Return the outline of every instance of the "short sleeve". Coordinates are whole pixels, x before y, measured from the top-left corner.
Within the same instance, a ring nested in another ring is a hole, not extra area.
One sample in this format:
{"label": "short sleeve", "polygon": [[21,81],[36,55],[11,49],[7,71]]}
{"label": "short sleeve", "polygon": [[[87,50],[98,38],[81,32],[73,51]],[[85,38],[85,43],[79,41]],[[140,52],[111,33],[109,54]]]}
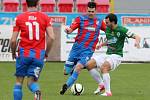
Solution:
{"label": "short sleeve", "polygon": [[134,33],[130,30],[124,27],[122,29],[122,33],[123,33],[128,37],[130,38],[134,36]]}
{"label": "short sleeve", "polygon": [[101,26],[101,28],[99,28],[105,32],[106,30],[106,25],[104,21],[102,21]]}
{"label": "short sleeve", "polygon": [[20,31],[19,22],[19,18],[17,16],[14,21],[13,30],[13,32],[19,32]]}
{"label": "short sleeve", "polygon": [[46,27],[51,26],[52,26],[52,19],[46,15]]}
{"label": "short sleeve", "polygon": [[80,24],[80,17],[79,17],[75,18],[75,19],[70,26],[71,29],[76,30],[74,29],[79,28]]}

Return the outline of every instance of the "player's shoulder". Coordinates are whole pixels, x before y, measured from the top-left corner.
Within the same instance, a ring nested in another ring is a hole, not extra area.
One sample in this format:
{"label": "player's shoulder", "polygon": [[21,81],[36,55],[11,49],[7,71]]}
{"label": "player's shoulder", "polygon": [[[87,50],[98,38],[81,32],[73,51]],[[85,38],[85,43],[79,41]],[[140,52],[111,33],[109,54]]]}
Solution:
{"label": "player's shoulder", "polygon": [[106,32],[111,32],[111,29],[108,27],[106,27]]}
{"label": "player's shoulder", "polygon": [[83,19],[88,19],[88,18],[87,14],[83,14],[81,15],[80,15],[76,18]]}
{"label": "player's shoulder", "polygon": [[121,33],[126,33],[128,30],[126,27],[119,25],[117,27],[117,31]]}
{"label": "player's shoulder", "polygon": [[100,23],[104,22],[104,19],[100,17],[96,16],[95,16],[98,22],[99,20]]}
{"label": "player's shoulder", "polygon": [[19,18],[17,19],[24,17],[25,13],[21,13],[16,16],[16,18]]}
{"label": "player's shoulder", "polygon": [[48,16],[45,12],[41,12],[39,11],[38,13],[43,16],[49,17]]}
{"label": "player's shoulder", "polygon": [[95,18],[97,18],[97,20],[105,20],[100,16],[96,15]]}
{"label": "player's shoulder", "polygon": [[123,31],[121,30],[127,30],[127,28],[125,26],[119,25],[117,26],[117,30]]}

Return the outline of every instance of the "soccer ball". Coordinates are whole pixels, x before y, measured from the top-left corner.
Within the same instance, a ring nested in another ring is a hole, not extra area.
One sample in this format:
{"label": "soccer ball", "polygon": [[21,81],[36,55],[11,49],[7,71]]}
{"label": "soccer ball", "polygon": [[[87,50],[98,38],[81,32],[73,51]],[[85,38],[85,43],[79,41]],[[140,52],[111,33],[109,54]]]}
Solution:
{"label": "soccer ball", "polygon": [[74,84],[71,86],[71,91],[73,95],[79,95],[83,94],[84,90],[84,88],[82,84],[78,83]]}

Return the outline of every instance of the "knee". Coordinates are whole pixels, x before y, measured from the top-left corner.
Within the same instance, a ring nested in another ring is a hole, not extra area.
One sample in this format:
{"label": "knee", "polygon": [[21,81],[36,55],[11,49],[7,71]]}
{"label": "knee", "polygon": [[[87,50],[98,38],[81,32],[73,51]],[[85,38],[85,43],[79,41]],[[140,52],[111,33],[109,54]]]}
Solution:
{"label": "knee", "polygon": [[71,73],[73,69],[74,65],[74,62],[66,61],[66,63],[64,67],[64,75],[67,75]]}
{"label": "knee", "polygon": [[87,67],[87,69],[88,71],[96,67],[96,61],[93,59],[92,59],[88,61],[86,65]]}
{"label": "knee", "polygon": [[110,66],[109,62],[104,62],[104,63],[101,67],[101,69],[100,69],[102,73],[108,73],[111,69],[111,64]]}
{"label": "knee", "polygon": [[69,74],[72,72],[73,68],[69,67],[66,67],[65,65],[64,71],[64,75],[68,75]]}
{"label": "knee", "polygon": [[81,64],[77,64],[75,68],[75,70],[79,75],[81,71],[84,66]]}

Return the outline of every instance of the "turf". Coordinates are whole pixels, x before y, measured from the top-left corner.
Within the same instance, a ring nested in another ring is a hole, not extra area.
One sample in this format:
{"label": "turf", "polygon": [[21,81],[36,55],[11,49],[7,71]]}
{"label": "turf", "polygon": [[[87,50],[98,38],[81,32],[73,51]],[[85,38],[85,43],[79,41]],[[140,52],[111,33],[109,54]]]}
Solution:
{"label": "turf", "polygon": [[[83,84],[85,90],[82,96],[73,96],[70,91],[69,89],[63,96],[59,94],[59,89],[60,91],[61,85],[66,81],[67,77],[63,75],[63,69],[64,63],[56,62],[47,62],[41,74],[41,76],[39,82],[41,87],[43,100],[149,100],[150,96],[150,73],[149,75],[150,69],[150,64],[121,64],[117,70],[113,71],[110,73],[111,77],[111,87],[113,95],[112,97],[102,97],[98,95],[94,95],[93,92],[97,87],[97,85],[90,75],[87,70],[83,70],[80,75],[77,81],[79,83]],[[2,62],[4,63],[0,63],[0,100],[13,100],[13,86],[15,82],[14,71],[15,73],[15,63],[14,63]],[[23,88],[23,100],[33,100],[33,95],[28,89],[26,85],[26,80],[25,80]]]}

